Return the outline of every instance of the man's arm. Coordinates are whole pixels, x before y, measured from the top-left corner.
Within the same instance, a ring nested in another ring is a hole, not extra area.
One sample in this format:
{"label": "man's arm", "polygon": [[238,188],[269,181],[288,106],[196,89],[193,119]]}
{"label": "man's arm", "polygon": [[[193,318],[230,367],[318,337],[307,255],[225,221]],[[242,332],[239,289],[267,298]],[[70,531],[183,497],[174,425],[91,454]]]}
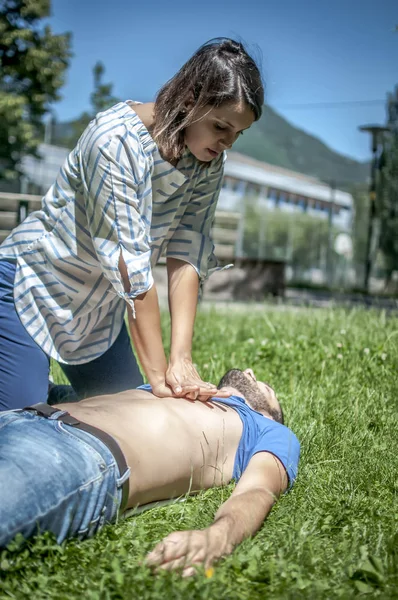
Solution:
{"label": "man's arm", "polygon": [[169,570],[180,569],[185,577],[195,573],[195,567],[202,565],[207,569],[212,565],[215,560],[232,552],[234,548],[246,538],[255,534],[267,516],[278,497],[287,489],[288,481],[285,470],[278,458],[267,452],[260,452],[253,456],[230,498],[220,507],[215,516],[214,523],[209,527],[203,530],[176,532],[169,535],[153,549],[147,558],[147,565]]}

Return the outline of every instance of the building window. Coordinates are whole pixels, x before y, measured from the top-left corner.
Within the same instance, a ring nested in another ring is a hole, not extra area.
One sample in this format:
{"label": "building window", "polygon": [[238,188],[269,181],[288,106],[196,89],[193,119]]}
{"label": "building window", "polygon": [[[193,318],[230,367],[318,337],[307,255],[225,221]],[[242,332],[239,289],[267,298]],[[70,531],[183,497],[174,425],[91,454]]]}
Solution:
{"label": "building window", "polygon": [[232,181],[231,177],[230,177],[226,175],[223,179],[223,188],[228,189],[232,189]]}
{"label": "building window", "polygon": [[256,196],[260,195],[261,188],[260,185],[253,183],[248,183],[247,186],[246,190],[248,195]]}
{"label": "building window", "polygon": [[280,192],[279,195],[279,204],[283,205],[284,204],[288,204],[288,197],[286,193],[284,192]]}
{"label": "building window", "polygon": [[308,207],[308,200],[305,198],[301,196],[300,195],[297,199],[297,205],[304,211],[306,211]]}
{"label": "building window", "polygon": [[232,179],[232,191],[237,192],[239,192],[241,187],[241,183],[240,181],[236,179]]}

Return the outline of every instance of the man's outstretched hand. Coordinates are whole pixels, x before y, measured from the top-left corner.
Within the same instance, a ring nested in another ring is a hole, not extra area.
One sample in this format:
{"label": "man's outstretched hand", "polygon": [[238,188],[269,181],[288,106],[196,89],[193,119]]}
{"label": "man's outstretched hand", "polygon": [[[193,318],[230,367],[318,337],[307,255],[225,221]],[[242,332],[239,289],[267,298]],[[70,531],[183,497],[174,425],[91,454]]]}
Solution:
{"label": "man's outstretched hand", "polygon": [[253,536],[259,529],[270,511],[277,498],[287,489],[288,477],[282,463],[274,455],[264,451],[256,453],[251,459],[231,495],[220,507],[211,526],[203,530],[184,531],[172,533],[163,539],[146,558],[146,564],[156,569],[179,570],[183,576],[189,576],[195,574],[197,567],[202,566],[208,570],[216,560],[231,553],[234,548],[249,536]]}
{"label": "man's outstretched hand", "polygon": [[203,530],[197,530],[174,532],[165,537],[146,557],[146,564],[156,569],[173,570],[179,570],[184,577],[195,575],[197,567],[203,567],[208,570],[215,561],[232,551],[232,547],[227,544],[227,536],[215,524]]}

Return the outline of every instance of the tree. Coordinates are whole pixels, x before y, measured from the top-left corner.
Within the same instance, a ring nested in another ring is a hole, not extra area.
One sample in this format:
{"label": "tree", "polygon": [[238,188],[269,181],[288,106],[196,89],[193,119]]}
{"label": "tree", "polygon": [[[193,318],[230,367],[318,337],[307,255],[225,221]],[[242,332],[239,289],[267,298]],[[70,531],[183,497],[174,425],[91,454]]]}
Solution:
{"label": "tree", "polygon": [[[248,196],[246,197],[245,226],[243,247],[244,255],[251,258],[264,258],[272,260],[287,260],[294,273],[294,277],[300,278],[305,271],[315,268],[324,270],[328,241],[328,224],[327,220],[305,213],[289,212],[261,207],[256,198]],[[340,231],[333,226],[333,237]],[[338,256],[332,251],[334,262],[338,261]]]}
{"label": "tree", "polygon": [[387,107],[388,117],[388,124],[390,128],[390,133],[385,141],[383,153],[381,159],[377,199],[377,212],[380,224],[379,247],[383,254],[386,271],[386,287],[391,279],[393,271],[398,269],[398,149],[398,85],[393,94],[389,94]]}
{"label": "tree", "polygon": [[99,61],[93,66],[94,89],[90,97],[91,105],[91,109],[89,112],[85,111],[77,118],[67,123],[62,123],[55,127],[54,138],[54,143],[71,148],[74,147],[78,139],[91,120],[93,119],[98,112],[108,109],[120,100],[112,95],[113,84],[109,83],[103,83],[103,76],[105,72],[105,66]]}
{"label": "tree", "polygon": [[93,70],[94,82],[94,90],[90,97],[91,103],[93,110],[93,116],[99,112],[108,109],[120,100],[112,95],[113,85],[109,83],[107,84],[103,83],[102,79],[105,72],[105,67],[99,60],[94,66]]}
{"label": "tree", "polygon": [[22,156],[27,153],[34,153],[40,141],[42,126],[42,118],[48,110],[50,103],[60,99],[58,92],[64,82],[64,76],[71,56],[70,47],[70,34],[54,35],[48,25],[43,27],[42,20],[50,15],[50,0],[0,0],[0,177],[16,177],[18,172],[18,164]]}

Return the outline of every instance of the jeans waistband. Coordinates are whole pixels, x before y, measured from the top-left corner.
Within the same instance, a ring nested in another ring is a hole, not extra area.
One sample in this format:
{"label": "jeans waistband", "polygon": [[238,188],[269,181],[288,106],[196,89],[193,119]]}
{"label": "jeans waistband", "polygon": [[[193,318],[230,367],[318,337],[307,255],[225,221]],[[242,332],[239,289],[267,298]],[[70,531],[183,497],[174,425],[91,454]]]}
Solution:
{"label": "jeans waistband", "polygon": [[[80,429],[94,436],[106,445],[114,457],[119,469],[119,475],[122,479],[129,469],[126,460],[118,444],[114,438],[102,430],[98,428],[76,419],[66,411],[62,411],[62,409],[56,408],[44,403],[39,403],[26,407],[23,410],[35,411],[40,416],[48,418],[57,413],[60,415],[54,419],[61,421],[67,425]],[[122,485],[122,498],[119,512],[123,512],[127,504],[129,493],[129,477],[126,477]]]}

